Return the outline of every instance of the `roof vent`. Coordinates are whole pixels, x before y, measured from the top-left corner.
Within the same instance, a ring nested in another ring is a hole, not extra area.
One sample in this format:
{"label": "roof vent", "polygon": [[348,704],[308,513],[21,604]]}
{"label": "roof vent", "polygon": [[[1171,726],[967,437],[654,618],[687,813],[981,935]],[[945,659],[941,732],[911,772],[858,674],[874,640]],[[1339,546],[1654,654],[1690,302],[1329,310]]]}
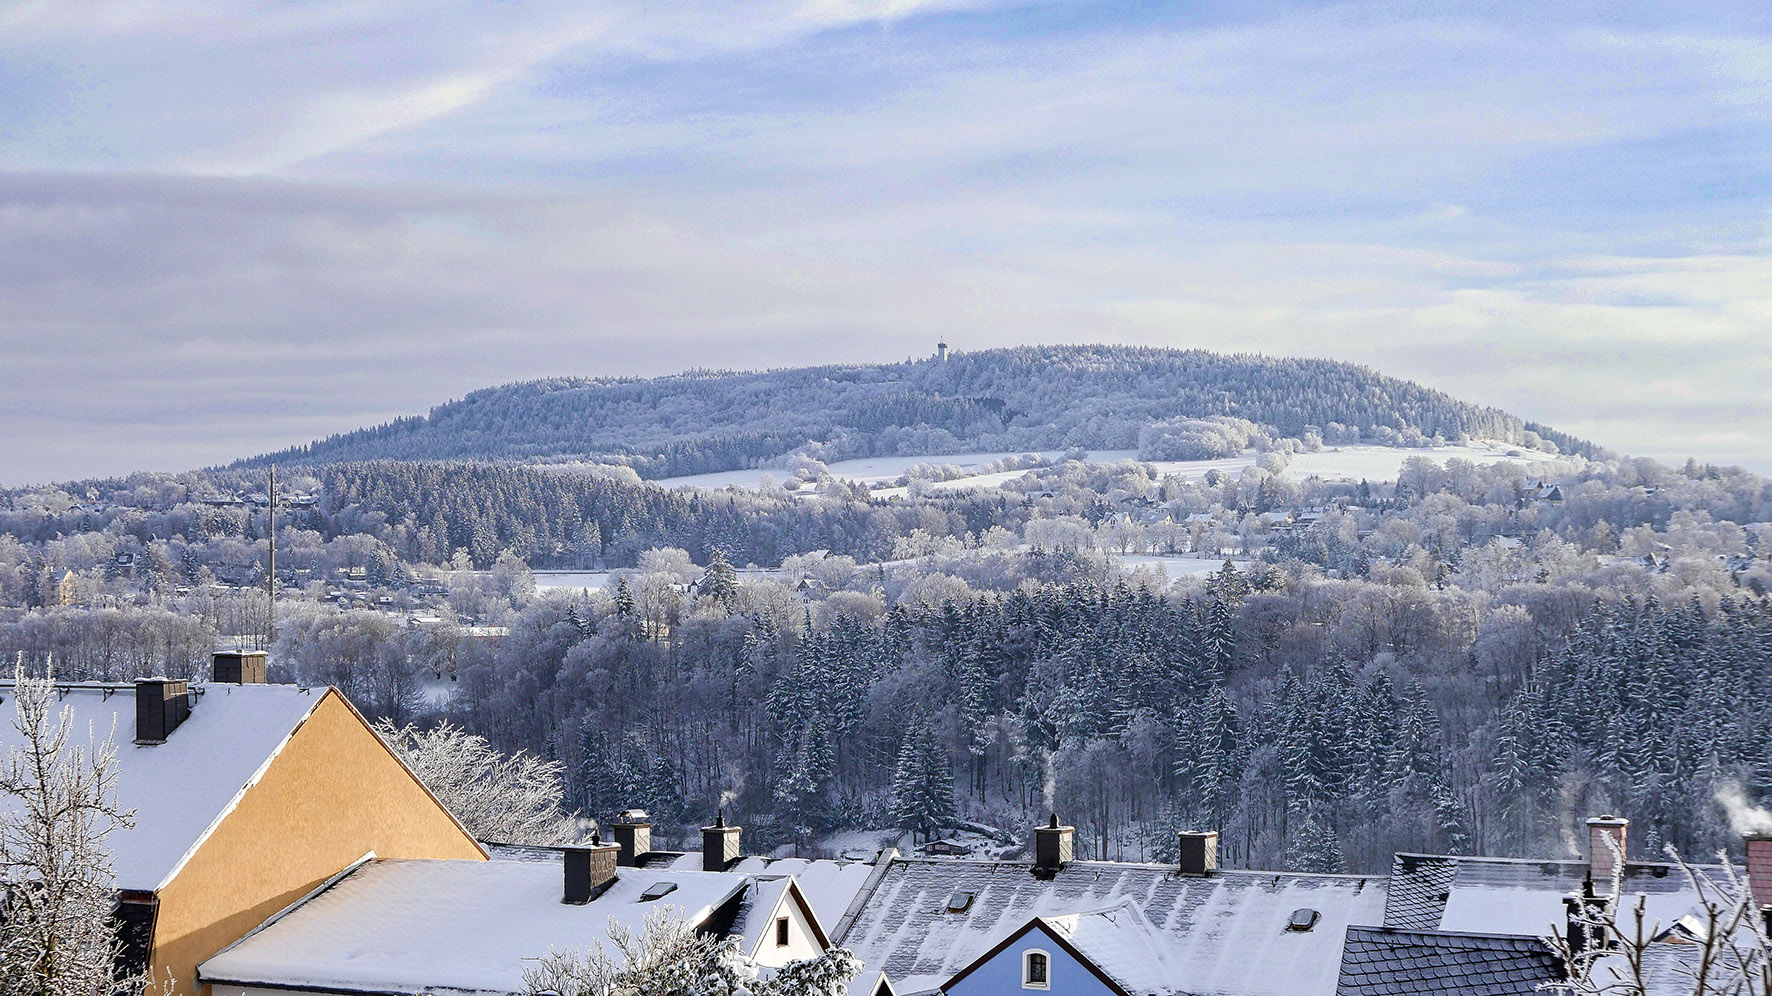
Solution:
{"label": "roof vent", "polygon": [[956,891],[950,895],[946,905],[946,911],[950,913],[961,913],[969,909],[975,898],[975,893],[968,891]]}
{"label": "roof vent", "polygon": [[1319,921],[1321,915],[1318,910],[1307,908],[1301,908],[1294,911],[1288,921],[1287,930],[1301,932],[1310,931]]}
{"label": "roof vent", "polygon": [[642,902],[653,902],[677,890],[677,883],[667,881],[660,881],[649,886],[642,892],[637,901]]}

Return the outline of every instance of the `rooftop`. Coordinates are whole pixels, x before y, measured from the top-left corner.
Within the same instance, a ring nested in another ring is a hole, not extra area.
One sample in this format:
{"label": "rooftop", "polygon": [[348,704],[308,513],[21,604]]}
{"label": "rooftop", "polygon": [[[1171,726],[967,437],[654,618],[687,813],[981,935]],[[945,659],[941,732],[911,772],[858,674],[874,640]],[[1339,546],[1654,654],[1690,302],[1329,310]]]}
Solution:
{"label": "rooftop", "polygon": [[[1173,866],[1084,861],[1072,862],[1048,881],[1035,878],[1028,863],[943,859],[901,859],[893,861],[861,904],[853,923],[835,940],[861,957],[871,969],[885,971],[901,995],[930,992],[1034,917],[1063,917],[1130,903],[1148,923],[1165,959],[1190,992],[1206,996],[1327,996],[1335,991],[1344,932],[1350,924],[1379,924],[1383,921],[1386,884],[1384,878],[1265,872],[1221,871],[1208,876],[1181,876]],[[1294,913],[1305,908],[1320,914],[1308,930],[1287,930]],[[971,894],[960,910],[949,901],[959,892]]]}
{"label": "rooftop", "polygon": [[[117,885],[126,889],[156,890],[162,887],[250,784],[254,782],[327,693],[327,689],[305,689],[287,685],[193,685],[202,690],[189,716],[162,745],[136,746],[134,685],[76,684],[61,687],[59,709],[72,709],[74,743],[114,737],[117,749],[117,801],[122,808],[135,811],[135,827],[117,830],[108,839]],[[14,684],[0,682],[0,751],[21,745],[23,740],[12,724]]]}
{"label": "rooftop", "polygon": [[[621,868],[609,890],[582,906],[563,903],[561,865],[529,861],[390,860],[370,862],[201,965],[204,981],[369,993],[447,990],[464,993],[506,994],[523,991],[523,968],[552,950],[591,949],[607,936],[611,920],[637,928],[649,913],[663,909],[699,924],[754,883],[743,876],[662,868]],[[653,887],[674,884],[668,892]]]}

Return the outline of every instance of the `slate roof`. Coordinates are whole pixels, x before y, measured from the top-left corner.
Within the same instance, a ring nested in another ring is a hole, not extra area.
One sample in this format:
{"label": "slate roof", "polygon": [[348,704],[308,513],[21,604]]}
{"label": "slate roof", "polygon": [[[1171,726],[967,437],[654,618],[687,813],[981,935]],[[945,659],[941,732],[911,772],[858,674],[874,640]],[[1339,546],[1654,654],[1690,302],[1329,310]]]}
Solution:
{"label": "slate roof", "polygon": [[[1419,930],[1434,929],[1541,936],[1563,928],[1566,918],[1562,897],[1580,892],[1589,868],[1587,861],[1398,854],[1393,864],[1384,922],[1385,926]],[[1677,866],[1664,863],[1633,862],[1626,864],[1620,908],[1633,908],[1632,897],[1644,896],[1649,917],[1668,928],[1697,905],[1691,885]],[[1700,873],[1721,878],[1720,867],[1702,866]]]}
{"label": "slate roof", "polygon": [[1423,930],[1436,928],[1444,912],[1457,866],[1457,858],[1442,856],[1398,853],[1394,856],[1384,915],[1384,926],[1403,929]]}
{"label": "slate roof", "polygon": [[1354,926],[1347,929],[1336,992],[1337,996],[1424,996],[1436,993],[1457,993],[1463,996],[1534,996],[1544,984],[1561,979],[1559,960],[1543,941],[1534,937],[1452,932],[1417,931]]}
{"label": "slate roof", "polygon": [[[1334,993],[1344,932],[1350,924],[1380,924],[1384,914],[1384,878],[1223,870],[1208,877],[1178,875],[1173,866],[1085,861],[1072,862],[1048,881],[1034,878],[1030,863],[914,858],[891,861],[836,942],[856,952],[871,970],[884,970],[904,996],[934,990],[1001,940],[1036,917],[1054,917],[1094,910],[1130,900],[1152,927],[1176,976],[1175,988],[1204,996],[1326,996]],[[1294,910],[1315,909],[1322,915],[1310,931],[1286,930]],[[965,911],[948,912],[949,897],[962,891],[974,894]]]}
{"label": "slate roof", "polygon": [[1136,903],[1128,898],[1113,906],[1098,910],[1039,919],[1050,931],[1063,938],[1128,992],[1138,994],[1170,993],[1179,974],[1168,962],[1166,940],[1140,912]]}

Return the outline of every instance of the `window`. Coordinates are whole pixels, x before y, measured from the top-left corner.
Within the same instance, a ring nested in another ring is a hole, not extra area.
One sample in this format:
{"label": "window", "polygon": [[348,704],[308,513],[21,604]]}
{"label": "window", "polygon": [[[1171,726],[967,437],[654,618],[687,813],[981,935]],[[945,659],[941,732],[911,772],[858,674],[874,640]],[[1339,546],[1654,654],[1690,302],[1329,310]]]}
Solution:
{"label": "window", "polygon": [[1024,953],[1022,988],[1028,989],[1046,990],[1050,988],[1049,967],[1049,954],[1041,950],[1031,950]]}
{"label": "window", "polygon": [[789,946],[789,918],[785,917],[776,918],[775,927],[776,946],[781,947]]}
{"label": "window", "polygon": [[957,891],[950,895],[946,907],[947,912],[954,913],[965,912],[971,905],[975,897],[974,893],[967,891]]}
{"label": "window", "polygon": [[1292,931],[1310,931],[1316,924],[1321,915],[1318,911],[1308,908],[1301,908],[1293,912],[1288,923],[1288,929]]}
{"label": "window", "polygon": [[655,901],[676,890],[677,886],[674,882],[656,882],[643,891],[638,900],[640,902],[650,902]]}

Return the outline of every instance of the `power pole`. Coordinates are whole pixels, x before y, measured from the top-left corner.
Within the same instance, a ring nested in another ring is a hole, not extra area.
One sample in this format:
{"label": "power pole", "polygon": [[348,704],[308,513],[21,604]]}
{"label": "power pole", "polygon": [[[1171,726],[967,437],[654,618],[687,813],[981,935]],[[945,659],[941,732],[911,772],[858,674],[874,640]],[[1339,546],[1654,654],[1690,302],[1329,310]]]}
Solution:
{"label": "power pole", "polygon": [[266,636],[266,650],[270,649],[275,640],[275,603],[277,588],[276,563],[276,535],[277,493],[275,466],[270,467],[268,491],[269,521],[269,569],[267,582],[268,606]]}

